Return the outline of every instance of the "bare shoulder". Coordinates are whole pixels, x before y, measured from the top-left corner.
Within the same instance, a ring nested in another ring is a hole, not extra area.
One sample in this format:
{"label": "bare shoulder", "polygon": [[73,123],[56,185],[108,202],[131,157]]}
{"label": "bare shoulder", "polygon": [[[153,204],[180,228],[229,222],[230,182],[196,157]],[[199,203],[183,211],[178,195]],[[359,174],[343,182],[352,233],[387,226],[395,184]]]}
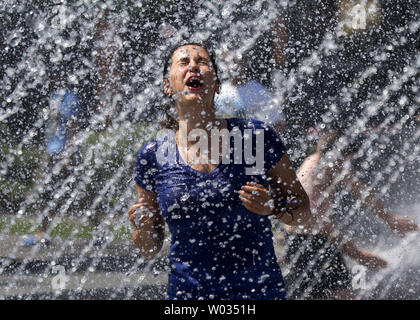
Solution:
{"label": "bare shoulder", "polygon": [[309,178],[309,177],[312,173],[319,162],[320,158],[320,156],[316,153],[314,153],[307,157],[297,171],[297,175],[300,180],[305,180]]}

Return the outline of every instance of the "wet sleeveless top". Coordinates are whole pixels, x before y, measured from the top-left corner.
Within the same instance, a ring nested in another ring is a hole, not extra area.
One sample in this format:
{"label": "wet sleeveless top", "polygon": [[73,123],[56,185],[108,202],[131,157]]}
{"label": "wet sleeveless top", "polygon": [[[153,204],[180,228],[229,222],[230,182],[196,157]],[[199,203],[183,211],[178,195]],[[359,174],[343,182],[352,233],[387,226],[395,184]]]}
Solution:
{"label": "wet sleeveless top", "polygon": [[[250,212],[244,207],[237,192],[248,181],[254,181],[268,187],[266,172],[275,166],[285,152],[284,144],[272,128],[257,120],[232,119],[226,119],[229,132],[241,133],[244,139],[235,141],[234,137],[230,137],[230,163],[222,163],[210,173],[205,173],[195,170],[188,166],[180,156],[175,141],[174,132],[158,137],[145,144],[138,153],[135,172],[135,181],[141,188],[156,193],[160,211],[171,233],[171,243],[169,257],[171,269],[169,273],[167,299],[283,299],[286,293],[282,276],[274,251],[270,218]],[[246,155],[251,149],[245,147],[245,137],[252,137],[252,156],[257,150],[263,157],[262,174],[250,174],[249,169],[257,166],[258,159],[253,163]],[[242,151],[235,154],[238,149],[242,141]]]}

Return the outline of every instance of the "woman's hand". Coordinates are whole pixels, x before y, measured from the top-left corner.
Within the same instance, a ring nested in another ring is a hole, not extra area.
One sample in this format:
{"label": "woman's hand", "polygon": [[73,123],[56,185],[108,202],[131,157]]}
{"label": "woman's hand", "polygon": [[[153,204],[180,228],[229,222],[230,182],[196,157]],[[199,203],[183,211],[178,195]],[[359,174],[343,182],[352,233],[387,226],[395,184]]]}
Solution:
{"label": "woman's hand", "polygon": [[375,254],[371,252],[363,250],[359,250],[359,255],[358,253],[357,261],[362,265],[373,271],[377,271],[387,266],[387,262],[386,261]]}
{"label": "woman's hand", "polygon": [[242,186],[239,192],[240,196],[240,199],[245,207],[250,211],[257,214],[267,216],[271,214],[274,207],[273,200],[269,192],[266,188],[259,184],[250,182],[247,182],[246,185]]}
{"label": "woman's hand", "polygon": [[294,226],[305,225],[312,215],[310,208],[310,204],[308,196],[296,175],[296,174],[291,165],[289,157],[287,153],[285,153],[275,166],[266,173],[269,179],[270,189],[273,193],[275,197],[280,196],[277,200],[279,200],[285,210],[283,215],[278,216],[276,212],[276,217],[280,219],[285,224]]}
{"label": "woman's hand", "polygon": [[386,221],[389,227],[401,237],[403,237],[409,232],[418,231],[419,229],[419,225],[415,223],[413,219],[408,217],[404,217],[396,215],[389,213],[387,219],[386,217]]}
{"label": "woman's hand", "polygon": [[138,230],[138,227],[135,221],[136,219],[135,215],[136,215],[138,209],[142,207],[143,206],[139,203],[136,203],[136,204],[130,207],[128,211],[129,219],[128,217],[129,222],[133,225],[134,229]]}
{"label": "woman's hand", "polygon": [[155,194],[144,190],[137,185],[136,186],[138,194],[138,202],[130,207],[128,211],[128,219],[135,229],[132,238],[135,246],[139,249],[141,254],[145,257],[151,259],[159,252],[162,247],[164,238],[164,221],[159,211]]}
{"label": "woman's hand", "polygon": [[359,249],[351,242],[347,242],[342,245],[342,252],[362,265],[373,271],[377,271],[387,266],[387,262],[373,253],[365,250]]}
{"label": "woman's hand", "polygon": [[129,222],[133,225],[134,229],[138,230],[142,227],[147,223],[150,222],[156,212],[156,209],[143,198],[140,198],[138,203],[135,204],[129,208],[128,212],[129,218],[128,217]]}

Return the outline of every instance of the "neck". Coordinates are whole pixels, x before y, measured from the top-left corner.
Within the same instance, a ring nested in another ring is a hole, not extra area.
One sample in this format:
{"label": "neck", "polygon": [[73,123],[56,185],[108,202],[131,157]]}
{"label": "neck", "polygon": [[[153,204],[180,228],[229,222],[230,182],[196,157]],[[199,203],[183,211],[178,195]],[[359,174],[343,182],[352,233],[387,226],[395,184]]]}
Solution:
{"label": "neck", "polygon": [[187,126],[189,133],[192,129],[199,128],[207,131],[206,127],[211,125],[215,123],[216,119],[215,114],[214,107],[213,103],[209,104],[199,104],[195,103],[193,104],[184,104],[186,105],[177,104],[178,116],[179,122]]}
{"label": "neck", "polygon": [[193,129],[197,129],[204,130],[209,138],[210,137],[212,129],[220,129],[224,128],[224,121],[216,119],[214,108],[213,104],[207,106],[194,104],[187,106],[177,105],[178,110],[179,126],[179,130],[177,131],[178,141],[189,146],[195,144],[195,141],[188,141],[189,134]]}

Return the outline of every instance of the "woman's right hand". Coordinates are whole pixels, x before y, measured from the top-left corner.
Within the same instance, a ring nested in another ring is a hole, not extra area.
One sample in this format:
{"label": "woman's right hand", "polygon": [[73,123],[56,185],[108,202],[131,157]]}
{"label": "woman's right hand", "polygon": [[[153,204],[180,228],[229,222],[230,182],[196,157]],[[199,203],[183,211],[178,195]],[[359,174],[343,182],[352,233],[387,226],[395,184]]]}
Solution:
{"label": "woman's right hand", "polygon": [[128,211],[128,219],[135,229],[133,233],[132,238],[135,246],[139,249],[141,254],[147,258],[153,258],[160,250],[163,244],[164,236],[164,229],[165,223],[159,211],[155,195],[142,189],[136,185],[136,188],[138,192],[138,202],[130,207]]}
{"label": "woman's right hand", "polygon": [[140,198],[138,203],[135,204],[130,207],[128,211],[129,219],[128,217],[129,222],[133,225],[134,229],[139,230],[142,226],[153,218],[153,215],[157,213],[157,212],[152,205],[148,204],[144,198]]}
{"label": "woman's right hand", "polygon": [[136,247],[140,250],[140,254],[149,259],[152,259],[160,250],[163,244],[164,236],[164,223],[160,214],[151,207],[146,204],[144,200],[142,200],[130,207],[128,211],[129,217],[128,219],[135,229],[132,236],[132,239]]}
{"label": "woman's right hand", "polygon": [[135,204],[129,208],[128,212],[129,218],[128,217],[129,222],[133,225],[134,229],[138,229],[138,227],[135,222],[135,216],[137,212],[138,209],[142,207],[143,206],[139,203],[137,203]]}

